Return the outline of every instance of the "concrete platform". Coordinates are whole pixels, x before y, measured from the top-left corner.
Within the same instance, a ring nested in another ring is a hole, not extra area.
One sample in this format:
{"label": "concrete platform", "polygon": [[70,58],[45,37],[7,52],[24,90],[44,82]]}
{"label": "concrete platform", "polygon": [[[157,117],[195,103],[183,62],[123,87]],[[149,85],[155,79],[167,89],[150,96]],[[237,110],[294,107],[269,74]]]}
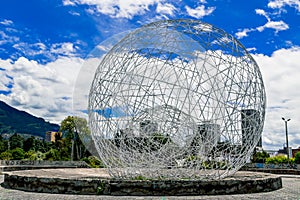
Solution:
{"label": "concrete platform", "polygon": [[184,180],[116,180],[111,178],[105,169],[95,169],[77,168],[75,169],[46,169],[5,172],[4,182],[2,183],[2,187],[26,191],[35,192],[66,194],[90,194],[123,196],[144,196],[171,196],[212,195],[217,195],[240,194],[266,192],[273,191],[282,188],[282,182],[281,178],[275,175],[255,172],[238,172],[233,176],[218,181]]}

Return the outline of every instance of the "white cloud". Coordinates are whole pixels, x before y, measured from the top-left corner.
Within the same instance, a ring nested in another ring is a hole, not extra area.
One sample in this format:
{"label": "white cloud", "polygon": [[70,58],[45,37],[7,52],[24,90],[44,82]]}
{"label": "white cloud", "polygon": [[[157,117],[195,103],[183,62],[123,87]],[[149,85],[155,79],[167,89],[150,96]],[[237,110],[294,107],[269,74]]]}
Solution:
{"label": "white cloud", "polygon": [[75,3],[71,0],[63,0],[63,5],[66,5],[64,6],[68,5],[75,6]]}
{"label": "white cloud", "polygon": [[268,7],[274,9],[283,9],[284,6],[288,6],[292,7],[296,9],[300,12],[300,1],[298,0],[272,0],[268,3]]}
{"label": "white cloud", "polygon": [[151,6],[159,3],[162,0],[125,0],[127,1],[119,0],[100,0],[102,1],[94,0],[65,0],[63,1],[64,5],[71,5],[73,6],[77,4],[80,5],[87,5],[92,6],[87,10],[91,13],[99,13],[107,15],[114,18],[126,18],[130,19],[137,15],[141,15],[148,11],[149,11],[149,6]]}
{"label": "white cloud", "polygon": [[215,9],[215,7],[211,7],[205,8],[205,6],[203,5],[201,5],[199,6],[194,9],[190,8],[189,6],[185,6],[185,8],[188,14],[189,15],[198,19],[202,18],[203,17],[211,14]]}
{"label": "white cloud", "polygon": [[163,3],[158,3],[156,10],[157,13],[164,15],[168,15],[172,16],[174,15],[174,11],[176,11],[176,8],[174,7],[175,6],[169,3],[161,4]]}
{"label": "white cloud", "polygon": [[289,29],[289,27],[286,23],[281,20],[279,21],[271,21],[267,22],[264,26],[266,28],[270,28],[276,30],[276,32],[285,30]]}
{"label": "white cloud", "polygon": [[[83,59],[72,57],[61,57],[54,61],[43,65],[23,57],[21,57],[14,62],[10,60],[0,60],[0,67],[4,69],[0,73],[6,76],[13,77],[13,80],[8,80],[4,81],[1,79],[0,84],[0,88],[3,88],[7,90],[11,90],[11,94],[5,95],[1,94],[0,99],[11,105],[35,115],[43,117],[47,120],[59,123],[66,116],[71,114],[72,110],[72,99],[74,84],[79,70],[83,62]],[[11,89],[7,88],[8,81],[13,81],[13,86]]]}
{"label": "white cloud", "polygon": [[255,10],[256,14],[266,16],[268,19],[266,12],[264,10],[260,9],[257,9]]}
{"label": "white cloud", "polygon": [[296,147],[300,146],[300,142],[299,123],[297,123],[300,119],[300,109],[299,111],[300,103],[300,91],[297,89],[300,88],[300,84],[299,80],[300,74],[298,63],[300,63],[300,48],[298,47],[287,49],[281,49],[274,52],[271,57],[259,54],[253,56],[260,67],[264,80],[267,97],[267,106],[265,126],[263,136],[265,148],[270,149],[274,149],[282,147],[285,142],[285,133],[284,124],[281,117],[291,118],[292,119],[289,123],[289,130],[290,138],[294,138],[294,140],[290,140],[290,146]]}
{"label": "white cloud", "polygon": [[39,43],[30,44],[23,42],[19,43],[17,43],[12,46],[14,48],[19,51],[24,52],[26,52],[26,55],[31,56],[42,54],[46,54],[45,49],[46,51],[46,47],[47,48],[45,44],[39,42]]}
{"label": "white cloud", "polygon": [[289,29],[289,26],[284,22],[282,20],[278,21],[272,21],[268,15],[264,10],[260,9],[256,9],[256,14],[261,15],[265,17],[266,17],[267,21],[267,23],[265,25],[257,27],[256,30],[259,30],[257,31],[261,32],[266,28],[274,29],[277,32]]}
{"label": "white cloud", "polygon": [[74,44],[69,42],[64,42],[66,43],[56,43],[51,46],[50,51],[51,53],[63,55],[73,56],[76,51]]}
{"label": "white cloud", "polygon": [[19,41],[19,37],[14,36],[10,35],[9,35],[3,31],[0,30],[0,45],[10,43],[14,43],[18,41]]}
{"label": "white cloud", "polygon": [[250,29],[246,29],[248,28],[244,29],[243,30],[236,33],[235,34],[238,39],[245,37],[247,37],[249,32],[251,32],[254,30]]}
{"label": "white cloud", "polygon": [[255,28],[246,28],[234,34],[236,35],[238,39],[249,36],[248,35],[248,33],[256,31],[262,32],[263,31],[267,28],[270,29],[274,29],[276,34],[277,33],[280,31],[283,31],[289,29],[289,25],[287,24],[283,21],[282,20],[278,21],[272,21],[268,14],[268,13],[261,9],[257,9],[255,10],[256,14],[264,16],[267,20],[267,22],[263,25],[259,26]]}
{"label": "white cloud", "polygon": [[1,24],[8,26],[13,24],[13,21],[5,19],[2,21],[0,21],[0,25]]}

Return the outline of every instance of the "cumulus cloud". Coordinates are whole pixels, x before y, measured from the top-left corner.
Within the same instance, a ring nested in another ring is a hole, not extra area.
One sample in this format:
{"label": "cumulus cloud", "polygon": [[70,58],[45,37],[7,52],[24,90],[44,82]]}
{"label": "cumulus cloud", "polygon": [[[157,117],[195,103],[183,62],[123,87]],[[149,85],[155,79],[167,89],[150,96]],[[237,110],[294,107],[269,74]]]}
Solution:
{"label": "cumulus cloud", "polygon": [[279,21],[269,21],[263,26],[257,27],[257,30],[261,32],[262,31],[266,28],[274,29],[277,32],[289,29],[289,27],[286,23],[281,20]]}
{"label": "cumulus cloud", "polygon": [[284,123],[281,117],[289,118],[293,119],[289,123],[290,146],[295,148],[300,146],[299,140],[295,139],[300,138],[299,127],[297,122],[300,121],[300,109],[299,111],[300,103],[300,92],[298,89],[300,86],[299,78],[300,74],[298,63],[300,62],[300,47],[295,47],[288,49],[281,49],[276,51],[270,56],[260,54],[252,55],[260,67],[264,80],[267,97],[267,105],[266,118],[263,136],[264,147],[268,149],[281,148],[285,142],[285,132]]}
{"label": "cumulus cloud", "polygon": [[251,29],[245,28],[247,29],[244,29],[240,31],[235,34],[238,39],[245,37],[247,37],[249,32],[250,32],[254,31]]}
{"label": "cumulus cloud", "polygon": [[300,12],[300,1],[298,0],[272,0],[268,3],[268,7],[274,9],[283,9],[284,6],[288,6],[292,7],[296,9]]}
{"label": "cumulus cloud", "polygon": [[264,10],[260,9],[256,9],[256,14],[261,15],[265,17],[266,17],[267,21],[267,23],[265,25],[257,27],[256,30],[259,30],[257,31],[261,32],[266,28],[274,29],[277,32],[281,31],[286,30],[289,28],[288,24],[287,24],[281,20],[279,21],[272,21],[268,15]]}
{"label": "cumulus cloud", "polygon": [[14,48],[17,50],[23,52],[27,52],[25,53],[29,56],[32,56],[46,53],[45,51],[47,47],[46,46],[45,44],[39,42],[39,43],[30,44],[23,42],[19,42],[21,43],[17,43],[12,46]]}
{"label": "cumulus cloud", "polygon": [[189,15],[198,19],[203,18],[203,17],[211,14],[215,9],[215,7],[209,7],[207,8],[203,5],[201,5],[199,6],[194,9],[190,8],[189,6],[185,6],[185,8],[187,12]]}
{"label": "cumulus cloud", "polygon": [[[102,1],[94,0],[64,0],[63,3],[65,5],[69,5],[73,6],[76,5],[86,5],[90,6],[89,11],[90,12],[95,13],[99,13],[107,15],[114,18],[124,18],[131,19],[135,16],[138,15],[142,15],[146,12],[149,11],[149,6],[157,5],[157,4],[161,2],[161,0],[125,0],[127,1],[117,0],[113,1],[109,0],[100,0]],[[171,7],[171,4],[167,5],[164,6],[168,6],[169,12]]]}
{"label": "cumulus cloud", "polygon": [[156,10],[156,12],[163,15],[167,15],[172,16],[174,15],[174,11],[176,11],[176,10],[175,6],[169,3],[161,4],[163,3],[158,3]]}
{"label": "cumulus cloud", "polygon": [[267,20],[267,21],[264,25],[256,27],[257,28],[246,28],[239,31],[235,34],[238,39],[249,36],[248,35],[248,33],[256,31],[262,32],[263,31],[267,28],[270,29],[274,29],[276,34],[277,33],[280,31],[283,31],[289,29],[289,25],[283,21],[282,20],[276,21],[272,21],[268,14],[268,13],[261,9],[257,9],[255,10],[256,14],[264,16]]}
{"label": "cumulus cloud", "polygon": [[75,51],[76,53],[76,48],[73,43],[67,42],[63,43],[58,43],[52,44],[50,51],[52,53],[62,55],[70,56],[74,56]]}
{"label": "cumulus cloud", "polygon": [[[59,123],[67,115],[71,114],[73,89],[78,72],[83,62],[83,59],[72,57],[61,57],[54,61],[46,64],[40,64],[35,61],[26,59],[25,57],[21,57],[14,62],[10,60],[0,60],[0,65],[3,70],[0,71],[2,77],[12,77],[14,78],[1,79],[0,84],[0,88],[6,90],[11,90],[9,95],[0,94],[0,99],[17,108],[28,112],[37,116],[41,116],[50,121]],[[9,81],[13,87],[8,88]]]}
{"label": "cumulus cloud", "polygon": [[0,45],[6,44],[9,43],[14,43],[18,41],[19,41],[19,37],[15,36],[12,35],[4,31],[1,31],[0,29]]}

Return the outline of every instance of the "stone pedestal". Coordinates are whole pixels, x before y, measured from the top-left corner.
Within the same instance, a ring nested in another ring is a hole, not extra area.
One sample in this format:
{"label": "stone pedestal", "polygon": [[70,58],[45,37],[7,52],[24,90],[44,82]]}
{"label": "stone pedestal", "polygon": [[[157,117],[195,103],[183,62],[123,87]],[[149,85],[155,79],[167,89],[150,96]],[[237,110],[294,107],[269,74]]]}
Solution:
{"label": "stone pedestal", "polygon": [[157,196],[168,195],[172,196],[205,195],[236,194],[267,192],[282,188],[282,183],[281,178],[275,175],[255,172],[238,172],[234,175],[220,180],[184,180],[180,179],[176,180],[150,180],[146,179],[140,180],[120,180],[112,179],[108,174],[106,169],[88,169],[79,168],[75,169],[54,169],[32,170],[9,172],[5,172],[5,178],[2,186],[4,187],[26,191],[51,193],[72,194],[76,194],[121,195]]}

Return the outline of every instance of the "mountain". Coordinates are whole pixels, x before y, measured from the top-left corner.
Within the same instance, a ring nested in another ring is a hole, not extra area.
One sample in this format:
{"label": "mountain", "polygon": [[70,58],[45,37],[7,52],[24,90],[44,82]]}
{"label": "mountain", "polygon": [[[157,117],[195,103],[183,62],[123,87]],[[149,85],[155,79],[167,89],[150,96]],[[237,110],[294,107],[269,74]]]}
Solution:
{"label": "mountain", "polygon": [[58,131],[59,129],[59,125],[50,123],[45,121],[43,118],[39,118],[32,115],[26,112],[18,110],[8,105],[2,101],[0,101],[0,134],[9,133],[30,134],[35,136],[39,136],[44,138],[47,131]]}

